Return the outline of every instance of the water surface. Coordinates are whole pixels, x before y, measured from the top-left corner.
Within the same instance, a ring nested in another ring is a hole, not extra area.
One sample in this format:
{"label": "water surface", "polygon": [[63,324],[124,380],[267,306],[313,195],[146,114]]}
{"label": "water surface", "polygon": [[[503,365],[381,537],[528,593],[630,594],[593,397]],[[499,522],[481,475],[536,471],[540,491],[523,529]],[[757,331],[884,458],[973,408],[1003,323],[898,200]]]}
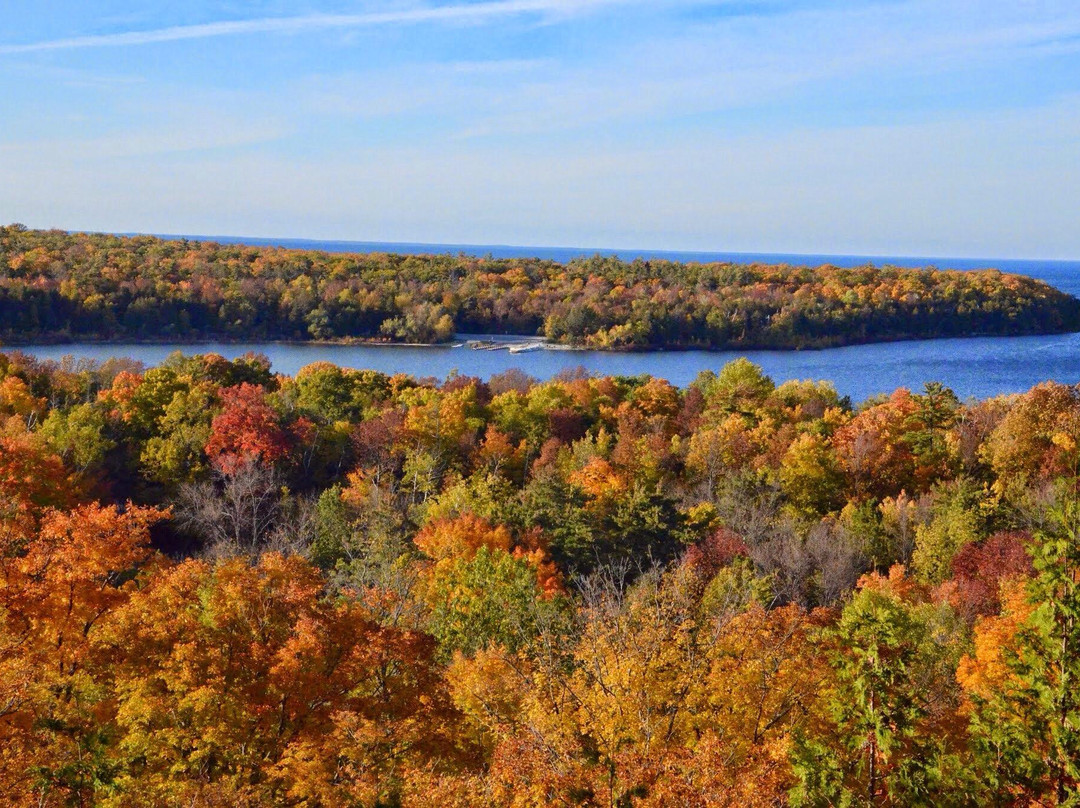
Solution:
{"label": "water surface", "polygon": [[[135,344],[76,344],[22,348],[27,352],[43,358],[58,359],[66,355],[102,360],[124,355],[153,366],[177,349],[186,354],[213,352],[232,358],[250,351],[266,354],[277,371],[291,375],[308,363],[324,360],[348,367],[442,378],[453,372],[486,378],[515,366],[542,380],[578,366],[597,374],[654,374],[682,387],[703,370],[718,370],[737,356],[747,356],[778,382],[790,379],[826,379],[855,401],[902,387],[918,390],[928,381],[942,381],[963,398],[1023,391],[1044,380],[1080,383],[1080,334],[1050,336],[973,338],[885,343],[813,351],[673,352],[631,354],[588,351],[547,351],[513,355],[505,351],[476,351],[466,348],[383,346],[335,346],[304,344],[258,343],[226,344],[210,342],[180,346]],[[807,255],[520,247],[493,245],[420,244],[187,236],[192,239],[345,252],[435,253],[481,255],[509,258],[534,256],[563,262],[591,254],[617,255],[627,261],[637,258],[688,261],[725,261],[850,266],[868,265],[933,266],[966,270],[991,267],[1039,278],[1066,292],[1080,296],[1080,261],[1065,261],[878,256]]]}
{"label": "water surface", "polygon": [[856,401],[903,386],[918,390],[928,381],[942,381],[962,397],[983,397],[1024,390],[1048,378],[1066,383],[1080,383],[1080,334],[1047,336],[932,340],[873,344],[815,351],[791,351],[614,353],[594,351],[541,351],[517,355],[504,351],[480,351],[462,347],[351,346],[268,343],[201,343],[181,346],[134,344],[76,344],[32,347],[20,349],[42,358],[58,359],[66,355],[102,360],[116,356],[132,357],[153,366],[178,349],[185,354],[213,352],[231,358],[253,351],[267,355],[276,371],[292,375],[303,366],[316,361],[329,361],[342,366],[442,378],[453,372],[485,378],[514,367],[543,380],[563,371],[581,367],[597,375],[652,374],[683,387],[702,370],[718,370],[737,356],[745,356],[762,367],[777,383],[789,379],[824,379],[833,382],[838,391]]}

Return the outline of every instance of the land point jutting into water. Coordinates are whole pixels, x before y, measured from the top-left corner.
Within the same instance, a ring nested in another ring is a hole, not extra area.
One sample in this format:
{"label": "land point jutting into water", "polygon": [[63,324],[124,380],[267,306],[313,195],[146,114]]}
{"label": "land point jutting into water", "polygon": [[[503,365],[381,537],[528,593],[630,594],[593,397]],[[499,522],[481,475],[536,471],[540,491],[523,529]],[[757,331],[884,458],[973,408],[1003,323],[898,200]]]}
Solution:
{"label": "land point jutting into water", "polygon": [[598,349],[795,349],[942,337],[1050,334],[1080,330],[1080,301],[1042,281],[994,270],[972,271],[866,266],[853,268],[634,260],[597,256],[560,263],[551,260],[440,255],[357,254],[129,236],[42,231],[13,225],[0,228],[0,339],[10,342],[255,340],[420,343],[449,343],[460,333],[484,336],[512,334],[527,338],[524,346],[577,346]]}

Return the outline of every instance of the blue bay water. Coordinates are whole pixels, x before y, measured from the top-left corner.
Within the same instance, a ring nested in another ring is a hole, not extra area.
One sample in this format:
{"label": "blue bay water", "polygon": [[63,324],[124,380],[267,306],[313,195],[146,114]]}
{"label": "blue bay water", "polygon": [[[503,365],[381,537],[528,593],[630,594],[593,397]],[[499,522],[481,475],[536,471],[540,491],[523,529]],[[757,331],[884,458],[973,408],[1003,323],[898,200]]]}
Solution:
{"label": "blue bay water", "polygon": [[[856,401],[901,387],[918,390],[928,381],[942,381],[962,397],[984,397],[1025,390],[1043,380],[1080,383],[1080,334],[1050,336],[977,338],[881,343],[815,351],[792,351],[615,353],[590,351],[540,351],[516,355],[505,351],[478,351],[463,347],[349,346],[272,343],[203,343],[186,345],[108,344],[75,344],[25,347],[20,349],[42,358],[57,359],[67,355],[83,358],[131,357],[153,366],[177,349],[186,354],[214,352],[230,358],[252,351],[266,354],[277,371],[291,375],[310,362],[327,361],[348,367],[441,378],[453,372],[485,378],[514,367],[542,380],[579,367],[596,374],[655,375],[681,386],[687,384],[702,370],[718,370],[737,356],[747,356],[778,382],[790,379],[825,379]],[[869,263],[965,269],[991,267],[1039,278],[1064,291],[1080,296],[1080,261],[1057,261],[801,255],[592,250],[588,249],[311,241],[212,237],[222,243],[266,244],[341,252],[436,253],[548,258],[561,261],[592,254],[616,254],[631,261],[635,257],[689,261],[722,261],[858,266]]]}

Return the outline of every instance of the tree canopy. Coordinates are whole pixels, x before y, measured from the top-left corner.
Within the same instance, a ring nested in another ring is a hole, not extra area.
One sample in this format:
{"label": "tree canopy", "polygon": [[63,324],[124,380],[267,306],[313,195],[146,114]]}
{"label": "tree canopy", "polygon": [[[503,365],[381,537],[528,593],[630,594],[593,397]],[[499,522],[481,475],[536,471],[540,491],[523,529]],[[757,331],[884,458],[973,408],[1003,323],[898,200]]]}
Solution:
{"label": "tree canopy", "polygon": [[518,374],[437,382],[313,364],[292,378],[274,373],[262,357],[174,356],[150,370],[131,363],[48,362],[0,353],[0,804],[54,806],[480,806],[1075,805],[1079,799],[1080,601],[1080,394],[1071,386],[1047,382],[1019,395],[962,403],[941,383],[852,406],[826,382],[774,382],[745,360],[679,389],[657,378],[568,375],[543,383]]}
{"label": "tree canopy", "polygon": [[0,227],[0,340],[21,341],[84,339],[116,340],[255,339],[294,340],[356,339],[432,343],[449,341],[455,333],[540,335],[557,342],[603,349],[694,348],[802,348],[914,338],[1049,333],[1080,329],[1080,301],[1038,280],[991,270],[969,272],[865,266],[857,268],[682,263],[593,256],[563,264],[537,259],[500,259],[437,255],[341,254],[307,250],[33,230],[15,225]]}

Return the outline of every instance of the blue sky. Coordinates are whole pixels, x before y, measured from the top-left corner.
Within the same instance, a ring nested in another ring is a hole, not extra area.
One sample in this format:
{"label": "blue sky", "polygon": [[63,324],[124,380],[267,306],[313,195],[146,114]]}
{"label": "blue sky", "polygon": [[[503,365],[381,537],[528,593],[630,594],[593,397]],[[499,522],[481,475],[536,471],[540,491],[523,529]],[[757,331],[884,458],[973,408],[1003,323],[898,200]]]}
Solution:
{"label": "blue sky", "polygon": [[402,0],[190,0],[181,4],[135,0],[12,0],[0,28],[0,221],[74,229],[458,243],[947,256],[1080,258],[1080,4],[1073,0],[882,0],[876,3],[835,0]]}

